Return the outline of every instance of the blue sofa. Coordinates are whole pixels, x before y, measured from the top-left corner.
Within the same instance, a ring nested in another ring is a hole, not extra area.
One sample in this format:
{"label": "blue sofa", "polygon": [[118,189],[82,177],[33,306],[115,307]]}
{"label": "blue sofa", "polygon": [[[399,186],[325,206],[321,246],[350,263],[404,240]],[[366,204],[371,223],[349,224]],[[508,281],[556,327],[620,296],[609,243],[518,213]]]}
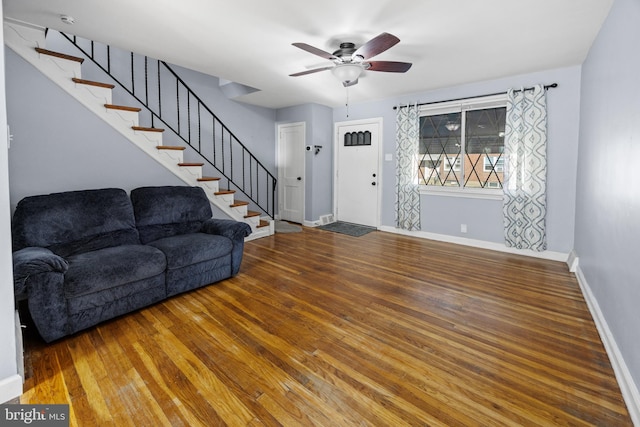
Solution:
{"label": "blue sofa", "polygon": [[210,204],[202,188],[182,186],[145,187],[132,190],[130,196],[122,189],[104,189],[75,191],[28,197],[19,202],[13,215],[12,228],[15,297],[17,301],[26,300],[33,321],[43,339],[48,342],[90,327],[107,320],[152,304],[174,295],[234,276],[238,273],[243,255],[244,240],[251,232],[250,225],[241,222],[213,218]]}

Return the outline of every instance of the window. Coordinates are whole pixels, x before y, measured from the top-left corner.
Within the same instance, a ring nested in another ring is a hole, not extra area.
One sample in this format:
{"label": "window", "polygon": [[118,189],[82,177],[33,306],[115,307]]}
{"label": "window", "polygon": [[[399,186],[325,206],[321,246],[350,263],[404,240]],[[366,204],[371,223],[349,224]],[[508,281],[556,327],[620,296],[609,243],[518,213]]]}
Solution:
{"label": "window", "polygon": [[448,157],[447,158],[447,168],[448,168],[454,171],[459,172],[461,171],[461,161],[460,157],[454,157],[456,158]]}
{"label": "window", "polygon": [[504,158],[500,156],[485,156],[483,162],[484,162],[483,169],[484,172],[491,172],[493,169],[497,172],[503,172],[504,168]]}
{"label": "window", "polygon": [[353,132],[345,133],[344,138],[344,146],[356,146],[371,145],[371,131],[363,131],[365,132],[359,131],[361,132]]}
{"label": "window", "polygon": [[504,165],[504,136],[506,109],[506,100],[504,95],[472,99],[461,101],[435,104],[422,106],[420,120],[420,135],[419,148],[416,161],[418,183],[428,189],[436,189],[444,187],[462,192],[502,188]]}

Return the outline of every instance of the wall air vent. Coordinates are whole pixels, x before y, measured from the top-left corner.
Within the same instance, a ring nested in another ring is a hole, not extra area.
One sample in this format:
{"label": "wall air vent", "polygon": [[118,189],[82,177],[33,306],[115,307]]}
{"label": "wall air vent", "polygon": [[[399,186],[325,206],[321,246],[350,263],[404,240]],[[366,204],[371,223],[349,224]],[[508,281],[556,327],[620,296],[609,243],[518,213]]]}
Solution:
{"label": "wall air vent", "polygon": [[334,221],[334,219],[333,214],[330,214],[326,215],[321,215],[319,219],[320,221],[320,225],[324,225],[335,222]]}

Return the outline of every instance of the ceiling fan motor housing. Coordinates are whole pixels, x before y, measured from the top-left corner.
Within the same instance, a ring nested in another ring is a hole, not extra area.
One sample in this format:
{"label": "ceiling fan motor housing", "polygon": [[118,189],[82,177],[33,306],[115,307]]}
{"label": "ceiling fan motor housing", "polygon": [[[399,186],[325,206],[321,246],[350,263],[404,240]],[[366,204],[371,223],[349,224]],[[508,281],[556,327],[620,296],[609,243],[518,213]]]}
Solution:
{"label": "ceiling fan motor housing", "polygon": [[349,59],[349,58],[353,59],[352,56],[354,52],[356,52],[355,44],[350,42],[344,42],[340,44],[339,49],[333,52],[333,55],[339,58],[343,59]]}

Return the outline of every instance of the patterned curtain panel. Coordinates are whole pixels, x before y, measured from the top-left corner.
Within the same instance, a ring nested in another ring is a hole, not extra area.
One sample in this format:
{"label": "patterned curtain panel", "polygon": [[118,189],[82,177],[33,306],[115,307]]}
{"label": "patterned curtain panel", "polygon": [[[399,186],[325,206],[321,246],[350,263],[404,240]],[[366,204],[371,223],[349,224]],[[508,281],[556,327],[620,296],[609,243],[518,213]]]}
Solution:
{"label": "patterned curtain panel", "polygon": [[545,228],[546,206],[546,135],[547,127],[546,96],[544,86],[538,85],[532,90],[518,90],[510,89],[507,94],[506,124],[505,131],[505,164],[503,208],[505,239],[506,246],[537,251],[546,251],[546,235]]}
{"label": "patterned curtain panel", "polygon": [[396,227],[411,231],[420,231],[420,198],[416,179],[417,175],[417,158],[419,138],[419,122],[418,107],[414,105],[397,109],[396,128],[396,176],[397,180],[396,203]]}

